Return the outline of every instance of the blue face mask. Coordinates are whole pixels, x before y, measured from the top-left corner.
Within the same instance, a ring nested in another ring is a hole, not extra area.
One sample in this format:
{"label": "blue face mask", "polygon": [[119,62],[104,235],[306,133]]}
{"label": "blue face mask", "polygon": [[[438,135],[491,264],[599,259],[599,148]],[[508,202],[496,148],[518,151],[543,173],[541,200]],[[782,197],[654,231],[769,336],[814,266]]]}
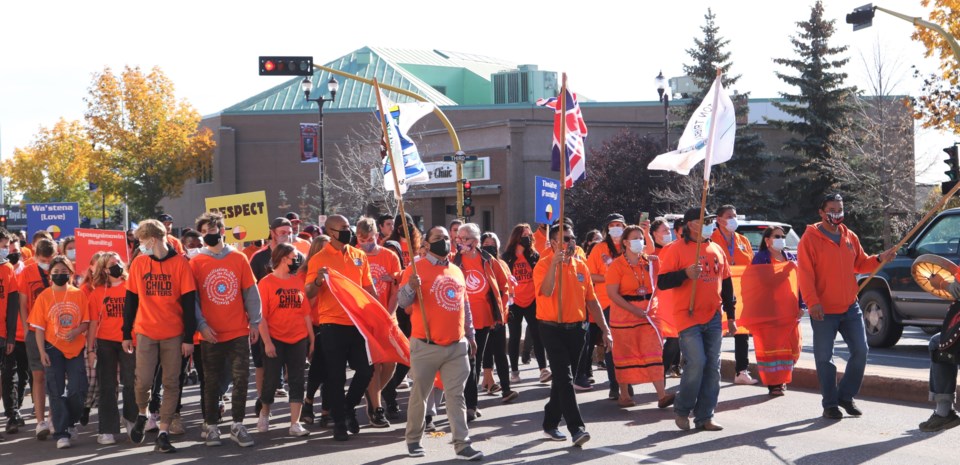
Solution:
{"label": "blue face mask", "polygon": [[704,239],[710,238],[715,231],[716,223],[709,223],[711,224],[706,224],[702,226],[701,231],[701,237]]}

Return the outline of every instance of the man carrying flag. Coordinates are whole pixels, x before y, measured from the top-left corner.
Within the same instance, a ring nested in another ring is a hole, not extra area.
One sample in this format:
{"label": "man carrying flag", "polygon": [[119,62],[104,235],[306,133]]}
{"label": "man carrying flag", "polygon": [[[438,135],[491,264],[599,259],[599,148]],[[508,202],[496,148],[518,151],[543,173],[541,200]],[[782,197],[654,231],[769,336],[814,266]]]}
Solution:
{"label": "man carrying flag", "polygon": [[565,89],[565,99],[566,114],[563,120],[566,124],[565,131],[561,131],[561,126],[559,122],[561,118],[560,102],[558,98],[540,99],[535,104],[554,109],[555,117],[552,152],[552,170],[561,172],[560,161],[560,142],[561,137],[565,139],[566,153],[566,177],[565,188],[571,188],[574,182],[581,180],[585,177],[585,158],[584,141],[587,136],[587,128],[578,104],[576,94]]}
{"label": "man carrying flag", "polygon": [[[305,288],[309,298],[317,297],[319,303],[318,322],[326,370],[322,398],[329,403],[334,422],[334,440],[345,441],[349,439],[348,433],[359,434],[359,425],[355,411],[372,377],[373,369],[367,354],[365,339],[327,286],[324,277],[331,270],[335,270],[361,286],[371,295],[375,297],[377,293],[372,280],[366,255],[360,250],[348,245],[353,237],[347,217],[332,214],[326,221],[325,230],[331,238],[329,243],[309,260]],[[346,366],[348,362],[355,372],[346,396],[343,389],[346,382]]]}

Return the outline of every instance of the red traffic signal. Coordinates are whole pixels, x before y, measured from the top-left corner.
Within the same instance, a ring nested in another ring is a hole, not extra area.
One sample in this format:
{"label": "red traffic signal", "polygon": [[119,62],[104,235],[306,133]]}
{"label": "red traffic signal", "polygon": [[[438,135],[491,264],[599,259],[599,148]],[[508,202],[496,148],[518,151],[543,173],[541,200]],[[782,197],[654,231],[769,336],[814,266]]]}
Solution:
{"label": "red traffic signal", "polygon": [[259,56],[259,75],[276,76],[312,76],[314,72],[313,63],[313,58],[309,56]]}

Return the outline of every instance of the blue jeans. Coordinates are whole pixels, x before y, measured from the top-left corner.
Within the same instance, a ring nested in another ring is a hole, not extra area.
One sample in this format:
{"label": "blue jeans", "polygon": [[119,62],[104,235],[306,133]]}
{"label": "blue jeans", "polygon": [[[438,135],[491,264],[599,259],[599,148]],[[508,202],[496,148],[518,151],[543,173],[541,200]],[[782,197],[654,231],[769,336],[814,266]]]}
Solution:
{"label": "blue jeans", "polygon": [[705,324],[692,326],[679,333],[681,350],[686,361],[682,374],[678,392],[675,403],[674,412],[680,417],[688,417],[691,411],[694,413],[694,422],[697,426],[713,418],[718,399],[720,388],[720,354],[722,338],[721,316],[719,310],[712,319]]}
{"label": "blue jeans", "polygon": [[49,398],[52,419],[55,430],[53,439],[69,438],[68,428],[73,426],[79,421],[82,411],[87,389],[87,381],[83,353],[71,359],[66,358],[60,350],[50,344],[46,344],[45,348],[50,360],[50,366],[45,368],[47,394]]}
{"label": "blue jeans", "polygon": [[[817,372],[821,391],[823,408],[837,407],[840,401],[850,402],[856,396],[862,384],[868,352],[862,313],[858,302],[854,302],[844,314],[825,314],[822,321],[810,319],[813,332],[813,348]],[[843,376],[838,384],[836,380],[837,370],[833,361],[835,340],[838,331],[851,353]]]}

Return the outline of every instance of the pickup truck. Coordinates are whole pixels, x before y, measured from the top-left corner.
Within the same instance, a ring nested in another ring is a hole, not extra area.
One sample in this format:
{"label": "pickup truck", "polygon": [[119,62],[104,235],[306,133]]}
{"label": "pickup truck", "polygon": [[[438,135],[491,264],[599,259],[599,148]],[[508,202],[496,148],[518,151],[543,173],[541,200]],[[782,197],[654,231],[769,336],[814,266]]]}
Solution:
{"label": "pickup truck", "polygon": [[[917,257],[924,254],[935,254],[950,260],[955,263],[960,263],[960,207],[941,212],[925,225],[909,244],[897,251],[895,259],[885,265],[858,295],[863,315],[868,345],[872,347],[890,347],[898,342],[905,326],[918,326],[929,331],[938,330],[948,309],[950,303],[922,290],[911,275],[911,266]],[[862,283],[869,275],[858,275],[858,282]]]}

